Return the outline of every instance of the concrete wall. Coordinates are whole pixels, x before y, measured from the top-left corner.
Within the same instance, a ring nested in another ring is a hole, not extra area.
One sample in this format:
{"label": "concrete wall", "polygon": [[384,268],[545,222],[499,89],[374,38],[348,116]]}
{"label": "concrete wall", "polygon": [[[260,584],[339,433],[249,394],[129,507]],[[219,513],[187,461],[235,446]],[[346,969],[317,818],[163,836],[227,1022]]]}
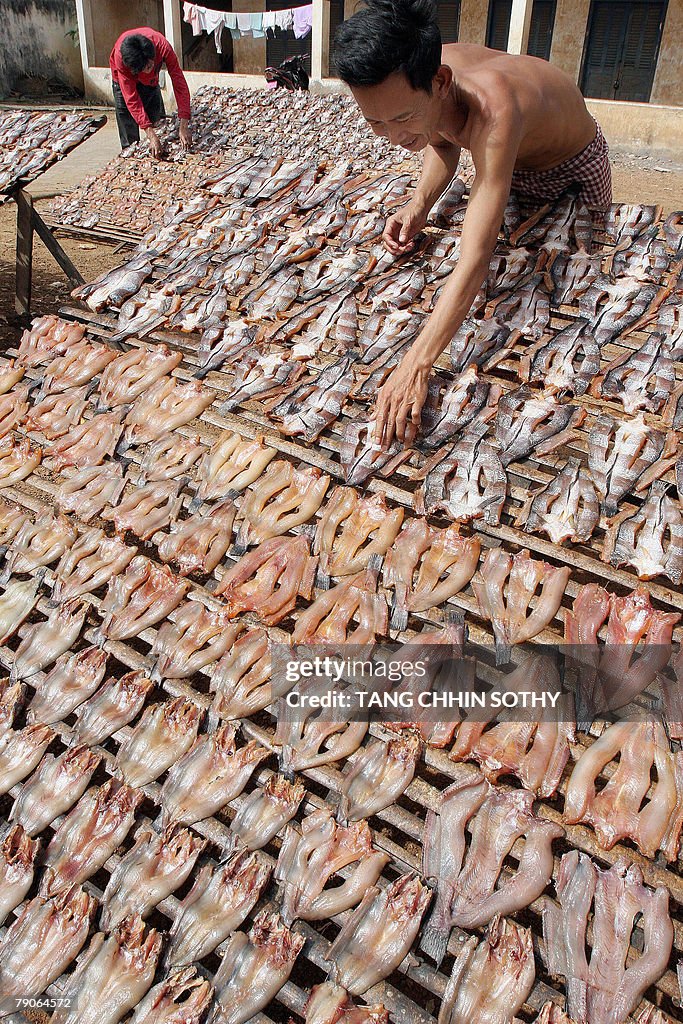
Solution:
{"label": "concrete wall", "polygon": [[78,89],[83,89],[83,77],[78,46],[66,33],[77,29],[76,8],[75,0],[0,0],[0,15],[2,27],[2,44],[0,48],[0,97],[5,97],[20,75],[35,75],[47,78],[57,78]]}
{"label": "concrete wall", "polygon": [[[257,38],[250,36],[245,36],[233,42],[234,69],[237,74],[263,75],[266,65],[267,41],[265,37]],[[233,12],[245,12],[266,11],[265,0],[233,0]]]}
{"label": "concrete wall", "polygon": [[651,103],[636,103],[589,99],[585,101],[589,110],[600,124],[610,147],[631,152],[641,151],[654,159],[659,152],[683,164],[683,107],[663,106]]}
{"label": "concrete wall", "polygon": [[551,48],[550,60],[569,75],[574,81],[578,82],[581,70],[584,40],[585,40],[591,0],[557,0]]}
{"label": "concrete wall", "polygon": [[164,20],[162,0],[138,0],[134,3],[122,3],[118,0],[93,0],[94,54],[93,65],[100,67],[108,67],[110,52],[116,40],[125,30],[145,26],[164,33]]}
{"label": "concrete wall", "polygon": [[488,4],[479,0],[461,0],[459,30],[459,42],[481,45],[485,45],[488,16]]}
{"label": "concrete wall", "polygon": [[683,0],[669,0],[662,37],[658,62],[651,97],[651,103],[679,105],[683,102],[683,48],[680,43],[683,38]]}

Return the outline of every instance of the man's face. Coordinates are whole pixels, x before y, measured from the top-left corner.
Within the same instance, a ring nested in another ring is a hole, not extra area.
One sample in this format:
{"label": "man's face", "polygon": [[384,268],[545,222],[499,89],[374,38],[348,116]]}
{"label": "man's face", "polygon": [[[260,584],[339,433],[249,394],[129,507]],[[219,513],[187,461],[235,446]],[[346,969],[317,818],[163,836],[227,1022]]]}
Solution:
{"label": "man's face", "polygon": [[365,119],[376,134],[387,139],[394,146],[399,146],[412,152],[416,152],[425,148],[435,133],[441,101],[438,87],[430,94],[422,90],[413,89],[404,73],[394,73],[377,86],[352,87],[353,94]]}

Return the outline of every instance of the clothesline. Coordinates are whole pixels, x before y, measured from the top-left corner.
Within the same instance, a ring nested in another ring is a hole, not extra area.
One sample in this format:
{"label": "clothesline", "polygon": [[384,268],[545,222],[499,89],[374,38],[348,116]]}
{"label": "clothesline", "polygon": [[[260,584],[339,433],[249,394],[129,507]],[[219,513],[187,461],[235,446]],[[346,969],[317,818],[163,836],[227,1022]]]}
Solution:
{"label": "clothesline", "polygon": [[260,12],[244,12],[240,13],[219,11],[186,1],[183,5],[183,19],[192,26],[193,34],[197,36],[204,32],[213,33],[217,52],[222,53],[222,34],[224,29],[229,30],[233,39],[238,39],[246,34],[256,38],[264,37],[268,31],[274,36],[276,31],[284,32],[292,30],[297,39],[303,38],[312,31],[313,4],[283,10]]}

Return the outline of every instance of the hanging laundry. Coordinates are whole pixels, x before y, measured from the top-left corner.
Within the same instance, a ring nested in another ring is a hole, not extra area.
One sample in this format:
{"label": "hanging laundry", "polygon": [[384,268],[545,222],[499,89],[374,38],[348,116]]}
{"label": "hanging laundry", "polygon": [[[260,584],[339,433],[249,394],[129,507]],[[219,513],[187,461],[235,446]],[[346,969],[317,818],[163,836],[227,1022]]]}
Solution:
{"label": "hanging laundry", "polygon": [[276,12],[274,11],[263,12],[262,19],[262,26],[265,31],[270,31],[274,37],[276,24]]}
{"label": "hanging laundry", "polygon": [[293,30],[294,22],[294,13],[292,9],[284,9],[275,12],[275,27],[283,31]]}
{"label": "hanging laundry", "polygon": [[254,38],[261,38],[265,36],[265,31],[263,25],[264,16],[262,12],[253,12],[251,15],[251,31]]}
{"label": "hanging laundry", "polygon": [[222,33],[225,26],[225,13],[191,3],[185,2],[183,6],[183,19],[192,26],[193,35],[198,36],[204,31],[213,35],[217,53],[222,53]]}
{"label": "hanging laundry", "polygon": [[293,28],[294,34],[297,39],[303,38],[311,32],[313,21],[313,5],[309,4],[302,7],[293,8]]}

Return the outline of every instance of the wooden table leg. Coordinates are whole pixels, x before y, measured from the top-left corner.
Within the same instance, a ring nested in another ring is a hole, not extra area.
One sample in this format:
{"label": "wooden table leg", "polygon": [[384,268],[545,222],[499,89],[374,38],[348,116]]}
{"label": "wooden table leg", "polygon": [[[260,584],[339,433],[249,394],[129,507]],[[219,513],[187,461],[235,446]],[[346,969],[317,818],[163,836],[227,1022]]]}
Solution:
{"label": "wooden table leg", "polygon": [[22,189],[18,189],[14,196],[17,206],[16,280],[15,285],[15,308],[18,314],[26,314],[30,312],[32,280],[33,233],[34,227],[32,197]]}

